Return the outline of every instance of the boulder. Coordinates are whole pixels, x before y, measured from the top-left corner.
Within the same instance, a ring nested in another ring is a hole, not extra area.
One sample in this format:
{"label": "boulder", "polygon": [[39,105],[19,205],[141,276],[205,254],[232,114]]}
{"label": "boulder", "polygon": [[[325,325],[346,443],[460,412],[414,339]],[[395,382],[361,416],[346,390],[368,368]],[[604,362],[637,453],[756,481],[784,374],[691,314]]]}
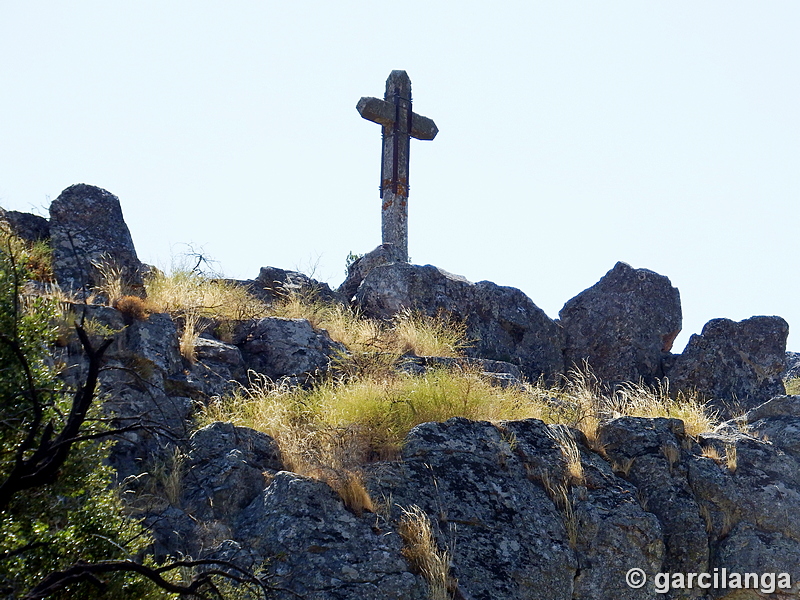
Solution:
{"label": "boulder", "polygon": [[8,227],[11,233],[28,242],[33,242],[46,240],[50,237],[48,220],[42,217],[33,214],[15,211],[6,211],[0,207],[0,223],[5,223]]}
{"label": "boulder", "polygon": [[636,269],[619,261],[599,282],[568,301],[559,313],[560,321],[566,336],[565,360],[567,369],[576,366],[582,368],[585,360],[599,379],[608,384],[626,381],[653,383],[664,374],[662,364],[681,329],[682,317],[679,292],[666,277],[645,269]]}
{"label": "boulder", "polygon": [[725,417],[741,413],[785,392],[782,376],[785,368],[786,344],[789,328],[785,320],[776,316],[758,316],[738,322],[727,319],[713,319],[704,326],[701,334],[692,336],[682,354],[676,357],[667,373],[672,391],[695,390],[711,401],[711,405]]}
{"label": "boulder", "polygon": [[431,265],[422,266],[403,263],[393,263],[373,268],[362,282],[355,297],[355,303],[368,316],[388,320],[403,309],[413,309],[430,316],[442,315],[466,323],[466,337],[474,344],[466,350],[469,356],[507,362],[517,365],[527,377],[534,380],[542,376],[551,381],[563,372],[563,334],[560,327],[518,289],[500,286],[488,281],[473,283]]}
{"label": "boulder", "polygon": [[53,250],[53,271],[56,280],[62,288],[88,291],[103,285],[104,277],[97,265],[104,265],[118,271],[123,283],[125,293],[143,295],[142,265],[138,259],[131,236],[122,214],[119,199],[106,190],[86,184],[76,184],[64,190],[50,205],[50,233]]}
{"label": "boulder", "polygon": [[402,254],[394,244],[382,244],[372,251],[358,258],[349,266],[347,276],[345,280],[337,290],[347,302],[351,301],[356,293],[361,283],[370,271],[376,267],[399,262],[403,263],[408,262],[403,259]]}
{"label": "boulder", "polygon": [[326,331],[314,329],[306,319],[288,319],[276,317],[268,317],[251,321],[244,331],[242,341],[238,344],[246,367],[273,380],[288,377],[296,377],[311,376],[328,370],[332,359],[338,354],[345,351],[344,346],[331,340]]}
{"label": "boulder", "polygon": [[343,298],[336,292],[332,291],[327,283],[320,282],[300,272],[286,270],[275,267],[262,267],[257,278],[253,280],[230,280],[237,284],[244,286],[251,294],[265,302],[271,303],[294,293],[305,298],[327,302],[344,302]]}
{"label": "boulder", "polygon": [[215,396],[221,396],[235,389],[240,384],[245,386],[248,382],[244,361],[240,350],[237,346],[225,343],[213,338],[200,336],[194,344],[196,360],[191,366],[190,381],[196,389],[198,399],[206,401]]}

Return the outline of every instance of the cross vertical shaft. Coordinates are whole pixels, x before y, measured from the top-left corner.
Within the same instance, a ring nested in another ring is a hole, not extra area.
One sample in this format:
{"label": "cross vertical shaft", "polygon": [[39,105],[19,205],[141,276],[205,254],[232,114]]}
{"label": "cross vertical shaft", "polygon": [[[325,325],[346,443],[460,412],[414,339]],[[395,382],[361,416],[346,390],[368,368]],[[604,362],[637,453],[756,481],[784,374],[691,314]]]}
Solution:
{"label": "cross vertical shaft", "polygon": [[362,117],[382,125],[382,153],[380,194],[382,201],[382,244],[393,244],[403,261],[408,261],[408,211],[410,138],[432,140],[439,131],[432,120],[412,112],[411,83],[406,71],[394,70],[386,81],[386,88],[384,99],[365,97],[358,102],[357,109]]}

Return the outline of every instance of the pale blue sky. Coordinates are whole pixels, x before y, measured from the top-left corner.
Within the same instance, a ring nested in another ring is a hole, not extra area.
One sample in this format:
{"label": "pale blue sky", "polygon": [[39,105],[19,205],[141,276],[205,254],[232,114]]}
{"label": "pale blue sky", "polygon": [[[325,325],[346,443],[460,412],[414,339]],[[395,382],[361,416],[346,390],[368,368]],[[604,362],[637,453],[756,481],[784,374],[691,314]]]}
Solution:
{"label": "pale blue sky", "polygon": [[[406,69],[412,79],[415,111],[434,119],[441,132],[433,142],[411,142],[410,252],[413,262],[434,264],[475,281],[485,279],[522,289],[553,318],[568,299],[593,284],[619,260],[667,275],[682,293],[684,326],[676,351],[711,318],[777,314],[800,327],[797,245],[800,187],[800,4],[793,2],[456,2],[80,1],[0,1],[0,206],[40,212],[66,187],[79,181],[104,187],[119,197],[141,259],[165,267],[191,243],[218,261],[227,276],[250,279],[265,265],[308,270],[315,263],[317,277],[339,285],[348,251],[363,253],[380,243],[379,126],[361,119],[354,107],[361,95],[381,96],[390,70]],[[792,334],[788,347],[800,351],[800,336]]]}

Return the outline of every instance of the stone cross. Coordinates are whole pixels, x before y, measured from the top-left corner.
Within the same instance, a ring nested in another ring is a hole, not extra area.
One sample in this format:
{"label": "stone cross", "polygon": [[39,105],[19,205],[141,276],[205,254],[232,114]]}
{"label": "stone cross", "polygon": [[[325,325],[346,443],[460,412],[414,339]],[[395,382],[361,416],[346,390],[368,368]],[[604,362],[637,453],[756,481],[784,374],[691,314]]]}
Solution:
{"label": "stone cross", "polygon": [[411,91],[411,82],[406,72],[402,70],[393,70],[387,80],[384,98],[362,97],[356,107],[362,118],[382,124],[383,136],[380,194],[382,201],[382,244],[393,244],[403,261],[408,261],[408,214],[407,201],[409,193],[409,160],[410,138],[425,140],[433,140],[439,131],[433,120],[412,112]]}

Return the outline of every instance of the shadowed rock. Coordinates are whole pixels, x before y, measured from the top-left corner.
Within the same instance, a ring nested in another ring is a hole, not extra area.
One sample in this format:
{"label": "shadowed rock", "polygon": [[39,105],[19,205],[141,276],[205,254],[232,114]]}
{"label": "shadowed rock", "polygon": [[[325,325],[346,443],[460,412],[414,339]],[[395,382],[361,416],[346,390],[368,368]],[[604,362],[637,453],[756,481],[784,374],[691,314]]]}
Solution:
{"label": "shadowed rock", "polygon": [[573,365],[581,367],[586,360],[595,374],[603,381],[609,384],[625,381],[638,382],[642,377],[646,383],[653,383],[655,379],[663,376],[662,364],[681,328],[682,320],[679,290],[672,286],[668,278],[646,269],[636,269],[619,261],[599,282],[567,302],[559,313],[560,321],[566,335],[565,363],[568,369]]}
{"label": "shadowed rock", "polygon": [[275,317],[268,317],[252,321],[244,333],[242,342],[237,344],[241,350],[246,367],[273,380],[288,377],[310,376],[327,370],[333,357],[344,350],[343,345],[332,341],[326,331],[314,329],[306,319],[287,319]]}
{"label": "shadowed rock", "polygon": [[34,242],[48,239],[50,235],[49,232],[49,224],[47,219],[33,214],[15,211],[6,211],[0,207],[0,222],[6,223],[11,233],[28,242]]}
{"label": "shadowed rock", "polygon": [[677,357],[668,372],[671,390],[695,390],[712,401],[713,406],[721,411],[724,417],[758,405],[777,395],[786,394],[781,377],[785,369],[786,353],[786,343],[789,327],[785,320],[776,316],[757,316],[738,322],[727,319],[713,319],[704,326],[701,335],[693,335],[682,354]]}

